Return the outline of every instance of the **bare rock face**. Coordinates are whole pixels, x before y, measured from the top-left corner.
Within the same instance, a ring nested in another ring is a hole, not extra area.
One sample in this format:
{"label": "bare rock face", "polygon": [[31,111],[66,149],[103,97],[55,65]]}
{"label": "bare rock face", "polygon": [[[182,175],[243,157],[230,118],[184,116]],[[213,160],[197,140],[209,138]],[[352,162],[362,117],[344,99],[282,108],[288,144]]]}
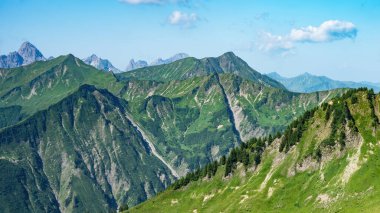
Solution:
{"label": "bare rock face", "polygon": [[36,61],[45,61],[46,59],[43,55],[34,45],[29,42],[24,42],[21,46],[18,51],[18,53],[23,59],[23,65],[27,65],[32,63]]}
{"label": "bare rock face", "polygon": [[36,61],[45,61],[46,59],[43,55],[34,45],[29,42],[24,42],[21,46],[17,52],[12,52],[7,55],[4,55],[0,56],[0,68],[12,68],[19,67],[21,66],[30,64]]}
{"label": "bare rock face", "polygon": [[168,64],[176,61],[179,60],[189,57],[189,55],[185,53],[179,53],[167,59],[165,59],[159,58],[151,63],[150,66],[162,65],[163,64]]}
{"label": "bare rock face", "polygon": [[109,60],[105,59],[103,59],[94,54],[92,54],[92,55],[84,59],[82,59],[83,62],[96,68],[101,70],[106,71],[117,73],[121,72],[119,69],[115,68]]}
{"label": "bare rock face", "polygon": [[148,65],[148,63],[147,62],[143,60],[139,60],[135,61],[134,59],[131,59],[126,69],[126,71],[129,71],[134,70],[140,68],[147,67]]}

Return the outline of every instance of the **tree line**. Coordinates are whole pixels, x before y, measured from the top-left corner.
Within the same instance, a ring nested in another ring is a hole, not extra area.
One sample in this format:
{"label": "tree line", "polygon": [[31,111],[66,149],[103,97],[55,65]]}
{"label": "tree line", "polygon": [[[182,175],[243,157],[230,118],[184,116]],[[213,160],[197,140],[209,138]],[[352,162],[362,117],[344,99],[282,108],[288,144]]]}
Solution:
{"label": "tree line", "polygon": [[[261,158],[265,148],[271,144],[276,138],[280,139],[282,137],[279,149],[280,152],[288,152],[290,148],[300,141],[301,138],[308,125],[308,121],[313,117],[318,108],[316,107],[307,111],[303,115],[292,122],[281,135],[279,131],[275,136],[270,135],[262,138],[253,138],[246,143],[242,143],[239,147],[233,148],[230,152],[228,156],[222,156],[218,161],[214,161],[195,171],[189,173],[175,182],[172,186],[173,189],[179,189],[187,185],[192,181],[196,181],[203,178],[210,178],[214,176],[219,169],[224,167],[224,177],[226,177],[233,173],[239,162],[246,168],[253,165],[259,165],[261,162]],[[348,91],[340,97],[332,99],[333,103],[334,104],[324,103],[320,106],[325,113],[325,120],[327,123],[331,118],[331,127],[332,131],[329,138],[323,141],[319,147],[315,150],[314,154],[317,158],[321,159],[321,146],[334,146],[338,142],[342,149],[345,147],[345,143],[346,137],[344,128],[347,124],[349,128],[357,132],[358,132],[354,119],[348,106],[350,100],[351,105],[359,103],[357,92],[363,91],[367,92],[367,98],[369,101],[371,109],[371,116],[373,125],[379,124],[379,120],[375,113],[375,108],[374,108],[376,96],[373,89],[361,88],[356,89],[352,89]]]}
{"label": "tree line", "polygon": [[219,161],[214,161],[206,165],[202,168],[199,168],[193,172],[190,172],[185,176],[179,179],[170,186],[175,190],[179,189],[189,184],[190,182],[199,180],[205,178],[211,178],[216,175],[216,172],[220,169],[224,167],[224,177],[226,177],[233,173],[236,168],[238,163],[241,163],[246,168],[252,165],[256,165],[260,164],[262,154],[267,146],[276,138],[280,138],[282,134],[278,133],[274,138],[271,134],[267,137],[259,138],[254,138],[245,143],[240,144],[240,146],[232,149],[229,154],[228,157],[225,155],[220,158]]}

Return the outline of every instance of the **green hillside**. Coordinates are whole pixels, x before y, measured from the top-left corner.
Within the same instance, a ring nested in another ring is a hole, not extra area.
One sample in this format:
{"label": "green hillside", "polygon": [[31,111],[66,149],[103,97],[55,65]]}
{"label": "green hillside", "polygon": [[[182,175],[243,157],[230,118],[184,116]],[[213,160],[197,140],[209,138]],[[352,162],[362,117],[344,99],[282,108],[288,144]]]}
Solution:
{"label": "green hillside", "polygon": [[120,75],[124,78],[135,78],[143,80],[167,81],[176,80],[182,80],[194,77],[214,74],[231,73],[252,81],[262,83],[268,86],[285,89],[283,85],[276,81],[266,76],[261,74],[253,69],[244,61],[231,52],[228,52],[216,58],[210,57],[208,58],[198,59],[191,57],[176,61],[172,63],[164,65],[146,67],[129,72],[126,72]]}
{"label": "green hillside", "polygon": [[226,154],[235,146],[254,137],[261,137],[281,131],[293,120],[307,110],[312,108],[325,101],[342,93],[342,90],[304,94],[293,93],[280,89],[270,87],[244,79],[232,74],[215,74],[202,77],[196,77],[180,81],[171,81],[167,83],[154,83],[147,81],[130,81],[121,94],[123,98],[130,102],[129,109],[135,121],[139,123],[146,133],[150,135],[162,155],[177,168],[179,173],[183,174],[200,166],[217,159]]}
{"label": "green hillside", "polygon": [[3,129],[0,133],[0,173],[3,174],[0,180],[0,205],[2,210],[14,212],[34,212],[49,211],[80,212],[89,211],[96,212],[101,211],[116,210],[117,206],[127,204],[134,205],[146,199],[167,187],[171,182],[173,177],[170,171],[152,152],[140,133],[125,116],[127,103],[104,90],[97,90],[92,86],[84,85],[71,95],[46,110],[37,113],[26,120],[12,127]]}
{"label": "green hillside", "polygon": [[[91,66],[87,65],[70,54],[66,56],[62,56],[55,59],[44,62],[37,62],[30,65],[12,69],[0,69],[0,108],[9,107],[16,107],[20,106],[21,110],[19,115],[20,119],[31,115],[40,110],[46,109],[52,104],[56,103],[75,91],[83,84],[95,85],[99,88],[104,88],[109,90],[110,92],[115,93],[123,86],[117,82],[115,77],[112,73],[108,73],[98,70]],[[17,112],[16,109],[11,111]],[[2,124],[1,126],[6,126]]]}
{"label": "green hillside", "polygon": [[153,198],[131,209],[130,212],[378,212],[380,208],[380,180],[378,176],[380,169],[380,144],[380,96],[367,89],[352,90],[341,98],[337,98],[315,109],[309,111],[290,125],[282,136],[276,138],[254,139],[234,150],[227,158],[222,158],[217,164],[211,164],[204,168],[188,175],[176,183],[172,187]]}

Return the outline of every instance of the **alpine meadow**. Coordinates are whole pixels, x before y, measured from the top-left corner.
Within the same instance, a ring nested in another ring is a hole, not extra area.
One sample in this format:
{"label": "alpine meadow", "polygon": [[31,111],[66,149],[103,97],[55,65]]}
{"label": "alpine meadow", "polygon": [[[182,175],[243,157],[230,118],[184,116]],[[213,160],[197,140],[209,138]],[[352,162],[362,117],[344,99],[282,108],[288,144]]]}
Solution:
{"label": "alpine meadow", "polygon": [[380,3],[373,1],[282,1],[148,0],[73,1],[21,1],[5,0],[0,3],[0,18],[4,20],[0,32],[0,212],[132,212],[154,213],[181,212],[203,213],[208,212],[380,212],[380,74],[380,39],[379,35]]}

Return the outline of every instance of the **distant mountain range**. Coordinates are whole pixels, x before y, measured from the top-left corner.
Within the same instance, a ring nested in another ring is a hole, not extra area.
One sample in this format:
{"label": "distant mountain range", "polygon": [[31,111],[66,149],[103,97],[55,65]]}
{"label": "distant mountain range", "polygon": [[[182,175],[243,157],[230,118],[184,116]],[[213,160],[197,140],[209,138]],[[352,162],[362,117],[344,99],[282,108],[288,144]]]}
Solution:
{"label": "distant mountain range", "polygon": [[113,66],[112,63],[108,60],[107,59],[103,59],[94,54],[92,54],[92,55],[84,59],[82,59],[83,62],[96,68],[102,70],[107,71],[111,71],[114,73],[120,73],[121,71]]}
{"label": "distant mountain range", "polygon": [[[11,52],[7,55],[0,55],[0,68],[13,68],[22,66],[30,64],[36,61],[44,61],[54,59],[53,55],[46,59],[43,55],[34,45],[27,41],[22,44],[18,51]],[[172,62],[189,57],[189,55],[183,53],[179,53],[167,59],[159,58],[149,64],[147,61],[141,60],[137,60],[131,59],[125,70],[125,71],[129,71],[144,67],[153,66],[172,63]],[[107,59],[101,58],[94,54],[86,58],[82,59],[83,62],[96,68],[100,70],[107,71],[111,71],[114,73],[119,73],[124,72],[117,68]]]}
{"label": "distant mountain range", "polygon": [[133,59],[131,59],[126,69],[126,71],[131,71],[137,69],[146,67],[150,66],[154,66],[166,64],[169,64],[178,60],[184,59],[189,57],[189,55],[185,53],[179,53],[167,59],[165,59],[159,58],[149,64],[148,63],[147,61],[141,60],[136,61]]}
{"label": "distant mountain range", "polygon": [[17,52],[16,51],[12,52],[7,55],[1,55],[0,58],[0,68],[13,68],[30,64],[36,61],[45,61],[46,59],[43,55],[35,46],[28,42],[24,42],[21,46]]}
{"label": "distant mountain range", "polygon": [[150,65],[145,61],[143,60],[139,60],[135,61],[134,59],[131,59],[127,67],[126,66],[126,71],[129,71],[134,70],[140,68],[146,67]]}
{"label": "distant mountain range", "polygon": [[190,56],[185,53],[179,53],[167,59],[158,58],[158,59],[154,61],[149,65],[153,66],[165,64],[168,64],[176,61],[182,59],[189,57]]}
{"label": "distant mountain range", "polygon": [[289,90],[295,92],[305,92],[310,93],[308,92],[322,91],[340,88],[357,88],[364,87],[371,88],[378,92],[380,91],[380,83],[360,82],[344,81],[340,81],[334,80],[324,76],[319,76],[313,75],[309,73],[305,73],[295,77],[287,78],[282,76],[275,72],[267,74],[267,76],[281,83]]}

